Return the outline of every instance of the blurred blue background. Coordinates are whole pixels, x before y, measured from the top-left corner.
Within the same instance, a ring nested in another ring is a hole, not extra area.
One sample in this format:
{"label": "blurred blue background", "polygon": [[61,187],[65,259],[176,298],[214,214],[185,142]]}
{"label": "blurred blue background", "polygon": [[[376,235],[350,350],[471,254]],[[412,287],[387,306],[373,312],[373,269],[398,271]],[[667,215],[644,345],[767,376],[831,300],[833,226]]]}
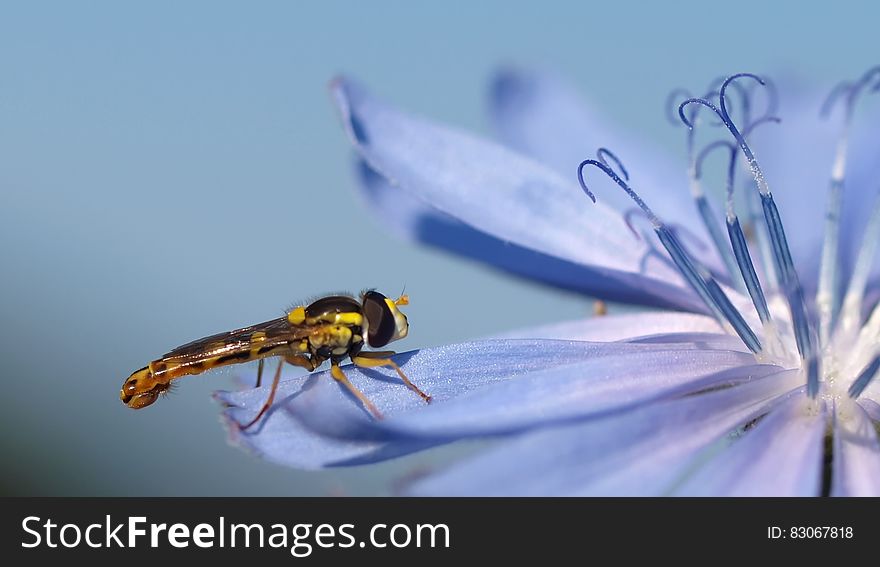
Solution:
{"label": "blurred blue background", "polygon": [[[392,294],[407,285],[411,334],[399,349],[428,346],[588,313],[590,301],[522,282],[438,252],[397,241],[367,216],[354,195],[350,149],[327,97],[326,82],[340,71],[356,75],[379,94],[411,110],[486,134],[487,80],[497,65],[510,62],[552,68],[567,76],[613,118],[680,155],[683,134],[664,123],[661,104],[672,86],[701,86],[718,75],[736,71],[792,70],[829,86],[838,79],[856,76],[875,61],[877,8],[839,1],[819,11],[797,2],[676,3],[505,2],[285,2],[233,3],[211,2],[4,2],[0,8],[0,340],[2,492],[8,494],[116,495],[383,494],[394,477],[444,458],[443,451],[367,468],[313,472],[293,471],[270,465],[228,446],[210,391],[232,386],[231,371],[186,379],[173,397],[137,413],[120,404],[117,391],[126,375],[172,347],[204,335],[271,318],[299,300],[333,290],[373,286]],[[303,250],[299,240],[323,229],[329,221],[347,227],[326,249]]]}

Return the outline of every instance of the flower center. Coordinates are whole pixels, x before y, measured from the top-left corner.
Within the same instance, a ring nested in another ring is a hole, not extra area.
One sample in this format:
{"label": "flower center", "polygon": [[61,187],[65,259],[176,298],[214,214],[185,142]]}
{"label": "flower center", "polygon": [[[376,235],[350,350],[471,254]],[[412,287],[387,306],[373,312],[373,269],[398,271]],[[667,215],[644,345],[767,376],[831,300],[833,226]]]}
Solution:
{"label": "flower center", "polygon": [[[874,209],[844,298],[841,303],[836,285],[840,278],[839,252],[840,212],[845,179],[848,139],[855,102],[865,89],[880,90],[880,66],[865,73],[858,81],[837,86],[823,106],[822,114],[826,116],[836,101],[845,101],[845,116],[832,171],[825,226],[819,284],[815,304],[818,322],[809,313],[804,290],[794,264],[780,214],[765,176],[746,139],[757,126],[780,120],[772,115],[776,95],[771,96],[766,115],[752,121],[750,92],[737,81],[745,78],[765,87],[769,83],[754,74],[744,73],[731,76],[704,98],[689,97],[678,105],[678,116],[688,128],[687,148],[691,191],[699,214],[727,272],[726,279],[735,290],[746,292],[757,314],[761,333],[756,333],[741,311],[712,273],[688,252],[673,229],[659,218],[628,183],[628,174],[620,159],[604,147],[599,149],[596,159],[583,160],[578,169],[579,182],[587,195],[595,202],[595,196],[584,181],[584,169],[589,165],[601,170],[629,195],[649,221],[679,272],[722,325],[736,333],[761,362],[803,368],[808,396],[838,400],[845,396],[856,399],[880,372],[880,304],[862,325],[862,310],[870,271],[880,238],[880,197]],[[726,240],[700,184],[703,160],[715,149],[727,150],[729,156],[726,189]],[[763,269],[760,277],[753,261],[749,242],[733,201],[737,165],[744,163],[749,168],[758,191],[746,194],[751,239]],[[707,108],[718,117],[736,142],[715,141],[696,153],[694,149],[694,132],[699,108]],[[739,91],[745,126],[741,131],[731,118],[727,107],[729,86]],[[707,99],[717,94],[718,106]],[[609,157],[624,178],[609,163]],[[762,278],[770,292],[765,294]]]}

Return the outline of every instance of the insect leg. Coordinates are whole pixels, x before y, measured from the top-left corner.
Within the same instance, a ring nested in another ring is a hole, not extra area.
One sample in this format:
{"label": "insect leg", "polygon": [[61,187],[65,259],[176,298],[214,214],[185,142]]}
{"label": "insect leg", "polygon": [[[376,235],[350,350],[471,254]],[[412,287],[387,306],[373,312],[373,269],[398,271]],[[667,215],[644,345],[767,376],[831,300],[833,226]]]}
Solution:
{"label": "insect leg", "polygon": [[[284,362],[305,368],[311,372],[323,361],[318,358],[311,358],[305,355],[284,355],[280,361],[271,388],[269,397],[257,416],[249,423],[241,428],[243,430],[248,428],[255,424],[268,409],[272,405],[279,381],[282,367]],[[257,388],[260,384],[264,359],[260,359],[259,364],[258,371]]]}
{"label": "insect leg", "polygon": [[352,362],[357,366],[364,368],[387,366],[394,369],[406,385],[428,403],[432,400],[431,396],[425,393],[412,383],[397,364],[389,357],[397,353],[391,351],[371,351],[366,352],[362,352],[352,358]]}
{"label": "insect leg", "polygon": [[281,359],[274,376],[269,396],[257,415],[247,424],[241,427],[242,432],[255,424],[265,413],[271,406],[274,400],[278,385],[280,380],[281,372],[285,360]]}
{"label": "insect leg", "polygon": [[336,362],[332,362],[331,365],[331,375],[336,381],[341,383],[378,419],[383,419],[383,415],[367,397],[350,382]]}
{"label": "insect leg", "polygon": [[265,359],[261,358],[258,363],[258,371],[255,388],[256,386],[258,389],[261,385],[262,374],[264,369],[264,365]]}

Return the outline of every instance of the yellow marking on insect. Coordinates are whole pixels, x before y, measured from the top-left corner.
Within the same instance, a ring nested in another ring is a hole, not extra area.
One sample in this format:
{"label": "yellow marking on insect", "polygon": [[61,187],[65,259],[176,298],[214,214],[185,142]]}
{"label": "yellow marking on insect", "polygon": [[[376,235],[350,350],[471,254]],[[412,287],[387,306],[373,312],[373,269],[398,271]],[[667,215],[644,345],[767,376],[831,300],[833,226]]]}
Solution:
{"label": "yellow marking on insect", "polygon": [[323,324],[361,326],[363,323],[363,317],[360,313],[354,312],[328,312],[305,318],[305,324],[310,325],[319,325]]}
{"label": "yellow marking on insect", "polygon": [[344,325],[361,326],[363,322],[363,317],[360,313],[350,312],[345,312],[336,314],[334,323]]}
{"label": "yellow marking on insect", "polygon": [[327,347],[333,350],[344,348],[348,350],[352,337],[352,332],[350,328],[345,326],[327,326],[316,330],[309,336],[309,342],[311,346],[316,348]]}
{"label": "yellow marking on insect", "polygon": [[318,349],[324,346],[328,338],[327,332],[322,331],[316,331],[309,336],[308,342],[310,347]]}
{"label": "yellow marking on insect", "polygon": [[404,305],[408,304],[408,296],[403,295],[395,301],[385,298],[384,301],[390,313],[394,318],[395,329],[394,340],[406,337],[408,333],[408,324],[405,316],[398,308],[398,301],[402,301]]}
{"label": "yellow marking on insect", "polygon": [[252,359],[256,359],[258,357],[261,346],[267,339],[266,333],[261,331],[257,331],[252,334],[250,338],[251,346],[249,354]]}
{"label": "yellow marking on insect", "polygon": [[339,347],[350,345],[353,334],[352,331],[349,327],[343,326],[339,326],[331,328],[331,334],[334,340]]}
{"label": "yellow marking on insect", "polygon": [[[181,367],[180,363],[172,362],[165,362],[164,365],[164,370],[162,371],[170,377],[175,377]],[[159,371],[154,373],[160,373]]]}
{"label": "yellow marking on insect", "polygon": [[287,317],[289,322],[293,325],[300,325],[304,322],[306,318],[305,309],[303,306],[300,306],[292,310],[291,310]]}

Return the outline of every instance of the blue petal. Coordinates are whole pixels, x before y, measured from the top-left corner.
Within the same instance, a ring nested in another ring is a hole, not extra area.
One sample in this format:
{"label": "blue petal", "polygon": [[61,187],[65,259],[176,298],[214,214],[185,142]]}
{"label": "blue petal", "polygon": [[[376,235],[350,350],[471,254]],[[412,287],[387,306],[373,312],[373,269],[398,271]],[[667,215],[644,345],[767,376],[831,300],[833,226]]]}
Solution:
{"label": "blue petal", "polygon": [[868,290],[866,294],[864,304],[862,316],[864,320],[867,320],[875,306],[880,305],[880,276],[873,279],[868,285]]}
{"label": "blue petal", "polygon": [[[574,175],[564,179],[548,168],[495,144],[477,139],[461,132],[406,115],[372,97],[355,82],[345,79],[334,81],[332,90],[346,130],[361,157],[394,187],[405,190],[445,214],[493,238],[591,270],[585,288],[595,285],[597,295],[615,290],[606,281],[609,277],[620,290],[617,295],[648,303],[676,304],[688,309],[697,308],[693,295],[681,282],[679,274],[662,261],[645,261],[656,254],[645,243],[635,240],[620,215],[603,203],[591,204],[574,181]],[[397,214],[393,208],[385,214]]]}
{"label": "blue petal", "polygon": [[824,436],[827,425],[827,415],[823,403],[813,401],[805,396],[796,396],[772,411],[752,429],[701,468],[676,492],[681,495],[762,496],[816,496],[820,494]]}
{"label": "blue petal", "polygon": [[[240,392],[219,392],[218,399],[230,406],[225,412],[232,442],[275,462],[305,468],[359,464],[395,457],[465,436],[509,433],[523,428],[622,409],[648,400],[738,380],[741,372],[722,372],[754,359],[746,353],[702,351],[700,345],[637,344],[531,340],[501,341],[488,340],[403,353],[394,357],[411,379],[436,398],[428,407],[390,372],[343,367],[346,374],[387,416],[381,423],[372,419],[355,399],[325,371],[306,376],[286,375],[279,386],[276,401],[261,423],[243,432],[239,428],[256,414],[268,395],[268,386]],[[633,368],[664,363],[671,368],[662,376],[632,377]]]}
{"label": "blue petal", "polygon": [[355,167],[362,198],[367,206],[372,209],[385,228],[394,232],[399,236],[442,249],[484,263],[512,274],[553,286],[618,302],[701,311],[705,309],[694,295],[683,295],[679,287],[655,286],[655,281],[635,282],[645,286],[620,282],[618,273],[591,266],[586,266],[507,242],[469,226],[451,216],[431,207],[408,192],[393,188],[384,177],[377,173],[361,159]]}
{"label": "blue petal", "polygon": [[[490,92],[490,115],[501,140],[509,146],[550,166],[564,177],[573,177],[580,161],[595,156],[598,147],[608,147],[624,161],[641,196],[667,222],[681,223],[701,235],[704,242],[708,242],[701,224],[697,222],[696,210],[688,188],[687,164],[684,154],[685,128],[681,128],[682,140],[679,155],[674,159],[643,142],[644,137],[634,136],[608,121],[601,111],[593,108],[568,84],[559,77],[545,72],[510,68],[499,71],[493,79]],[[600,197],[623,212],[634,207],[633,203],[621,192],[607,191]]]}
{"label": "blue petal", "polygon": [[874,424],[864,409],[857,403],[845,399],[838,409],[835,426],[831,496],[880,496],[880,446]]}
{"label": "blue petal", "polygon": [[[310,392],[311,403],[296,413],[307,426],[324,435],[360,440],[399,439],[451,440],[469,437],[515,433],[529,428],[616,412],[653,400],[728,383],[739,375],[728,370],[754,364],[754,356],[743,352],[706,350],[702,343],[656,344],[604,343],[505,340],[470,343],[417,352],[403,367],[412,380],[435,397],[435,402],[427,406],[402,387],[391,387],[378,381],[361,381],[362,388],[386,415],[383,421],[372,420],[353,404],[344,391],[328,382]],[[351,369],[346,372],[359,379],[366,373]],[[384,373],[387,380],[395,380],[389,373]]]}
{"label": "blue petal", "polygon": [[546,429],[526,435],[418,482],[410,487],[409,492],[416,495],[601,495],[625,495],[629,496],[666,494],[678,480],[686,474],[703,451],[733,430],[765,411],[769,401],[785,393],[800,381],[796,372],[773,369],[764,365],[739,368],[743,376],[751,376],[751,382],[733,388],[654,404],[609,418],[580,424]]}
{"label": "blue petal", "polygon": [[[276,463],[307,469],[364,463],[391,458],[426,448],[432,444],[422,441],[405,441],[389,446],[383,442],[361,441],[343,441],[325,438],[302,424],[300,414],[324,414],[331,424],[351,414],[358,418],[363,417],[363,408],[325,372],[306,374],[291,366],[285,366],[274,403],[261,422],[242,432],[240,426],[249,422],[257,413],[269,395],[269,386],[235,392],[218,392],[216,398],[229,407],[224,412],[231,443]],[[399,354],[394,358],[416,383],[428,390],[438,401],[462,391],[556,364],[570,364],[595,354],[598,348],[592,344],[558,341],[482,341]],[[424,403],[403,385],[397,377],[377,370],[360,370],[347,365],[344,370],[351,380],[387,414],[402,408],[423,409]],[[449,382],[443,374],[443,369],[454,365],[460,383]],[[328,393],[335,399],[331,405],[324,406]],[[251,379],[243,378],[242,383],[254,383]],[[436,367],[437,361],[446,361],[442,366]]]}
{"label": "blue petal", "polygon": [[268,387],[235,392],[217,392],[214,397],[228,406],[223,415],[226,423],[230,443],[271,462],[300,469],[312,469],[370,463],[389,459],[428,448],[429,444],[422,442],[388,444],[327,439],[302,426],[285,408],[296,399],[306,394],[315,383],[317,376],[285,376],[279,388],[275,403],[260,423],[245,431],[241,431],[241,425],[249,422],[264,403],[268,395]]}
{"label": "blue petal", "polygon": [[[365,463],[392,458],[436,444],[422,441],[403,441],[390,446],[383,442],[361,441],[342,441],[326,438],[303,426],[301,415],[325,415],[329,425],[351,416],[362,418],[364,409],[325,372],[308,375],[293,367],[285,366],[274,404],[262,421],[246,431],[241,431],[240,426],[249,422],[262,406],[269,394],[269,385],[237,392],[219,392],[216,399],[229,406],[224,412],[231,442],[272,462],[305,469]],[[555,364],[571,364],[594,354],[598,349],[591,344],[556,341],[483,341],[399,354],[394,358],[416,382],[430,391],[437,401],[453,394],[456,389],[474,388],[521,373]],[[424,405],[422,401],[402,385],[398,378],[372,370],[364,371],[348,366],[343,370],[355,384],[386,412],[402,407],[420,410]],[[436,361],[446,359],[446,366],[454,364],[462,384],[448,383],[434,367]],[[324,400],[329,394],[337,402],[328,406]],[[491,364],[495,374],[489,375],[486,364]]]}
{"label": "blue petal", "polygon": [[[712,333],[719,334],[725,332],[716,319],[703,315],[687,313],[653,312],[639,312],[626,314],[599,316],[515,330],[497,336],[494,338],[536,338],[606,342],[632,339],[651,335],[679,333]],[[742,344],[740,340],[734,338],[728,345]],[[725,340],[719,335],[718,341]],[[732,337],[726,334],[722,337]]]}

